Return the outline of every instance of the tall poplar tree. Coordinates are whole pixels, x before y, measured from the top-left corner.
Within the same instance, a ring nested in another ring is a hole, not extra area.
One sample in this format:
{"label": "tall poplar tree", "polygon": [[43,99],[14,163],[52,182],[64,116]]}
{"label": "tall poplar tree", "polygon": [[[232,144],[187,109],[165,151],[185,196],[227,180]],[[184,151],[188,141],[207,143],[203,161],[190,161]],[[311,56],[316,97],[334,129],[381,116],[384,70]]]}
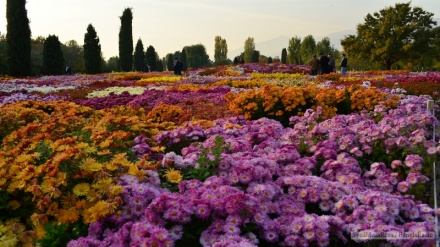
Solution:
{"label": "tall poplar tree", "polygon": [[44,74],[49,75],[60,75],[65,73],[65,69],[64,58],[61,47],[61,44],[57,36],[53,35],[49,35],[44,42],[43,59],[43,70]]}
{"label": "tall poplar tree", "polygon": [[101,73],[102,69],[102,65],[101,60],[102,62],[101,53],[101,47],[99,39],[96,32],[94,28],[90,23],[87,28],[87,32],[84,37],[84,53],[85,67],[86,73],[90,74],[94,74]]}
{"label": "tall poplar tree", "polygon": [[227,64],[227,55],[228,49],[227,45],[226,40],[221,38],[221,36],[217,36],[215,37],[214,58],[214,65],[223,65]]}
{"label": "tall poplar tree", "polygon": [[253,61],[252,60],[254,53],[255,49],[255,45],[254,38],[248,37],[246,41],[245,40],[244,49],[244,61],[245,63],[249,63]]}
{"label": "tall poplar tree", "polygon": [[144,50],[144,47],[141,39],[139,38],[136,45],[134,55],[134,67],[135,71],[145,71],[149,72],[146,69],[146,62]]}
{"label": "tall poplar tree", "polygon": [[133,17],[132,13],[131,8],[127,8],[123,11],[123,15],[120,17],[121,25],[119,35],[119,57],[120,67],[122,71],[126,72],[132,70],[133,62],[133,48],[132,25],[132,21]]}
{"label": "tall poplar tree", "polygon": [[7,0],[6,6],[7,28],[7,33],[6,37],[7,41],[7,62],[9,75],[14,76],[27,76],[31,74],[31,31],[29,25],[29,20],[27,16],[27,12],[25,6],[27,0]]}
{"label": "tall poplar tree", "polygon": [[289,44],[287,49],[288,53],[287,58],[287,62],[293,64],[301,64],[301,38],[297,36],[294,37],[293,37],[289,40]]}

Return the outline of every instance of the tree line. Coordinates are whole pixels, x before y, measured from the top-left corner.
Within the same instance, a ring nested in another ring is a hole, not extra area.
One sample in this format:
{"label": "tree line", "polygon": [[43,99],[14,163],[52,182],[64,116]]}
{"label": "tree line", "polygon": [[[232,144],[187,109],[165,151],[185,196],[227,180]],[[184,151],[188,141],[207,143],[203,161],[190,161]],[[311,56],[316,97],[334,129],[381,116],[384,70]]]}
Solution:
{"label": "tree line", "polygon": [[[235,63],[268,63],[277,62],[295,64],[307,64],[313,55],[322,53],[339,59],[341,51],[334,48],[327,36],[318,42],[311,34],[303,38],[295,36],[290,39],[286,47],[280,51],[280,57],[267,57],[261,54],[255,47],[255,43],[252,37],[247,38],[244,43],[244,51],[232,61],[227,58],[228,49],[226,40],[219,36],[214,37],[214,61],[211,61],[204,46],[200,44],[183,47],[181,51],[176,51],[160,58],[152,45],[148,46],[145,50],[142,40],[138,39],[135,47],[133,47],[132,23],[133,17],[131,8],[126,8],[120,18],[121,22],[119,34],[119,56],[110,57],[106,62],[102,56],[100,41],[97,33],[92,24],[89,24],[84,35],[84,45],[79,45],[74,39],[62,44],[56,35],[31,39],[31,33],[24,0],[7,0],[6,16],[7,20],[7,34],[0,36],[0,74],[7,74],[12,76],[45,75],[65,74],[67,65],[74,73],[85,73],[92,74],[115,71],[154,71],[173,70],[174,59],[178,58],[183,64],[183,70],[190,68],[198,68],[216,65],[223,65]],[[411,7],[410,3],[397,3],[397,4],[366,16],[365,23],[357,25],[357,34],[348,36],[341,41],[344,52],[348,54],[350,61],[349,68],[358,70],[373,69],[392,69],[435,70],[440,68],[440,29],[432,19],[433,14],[418,7]]]}

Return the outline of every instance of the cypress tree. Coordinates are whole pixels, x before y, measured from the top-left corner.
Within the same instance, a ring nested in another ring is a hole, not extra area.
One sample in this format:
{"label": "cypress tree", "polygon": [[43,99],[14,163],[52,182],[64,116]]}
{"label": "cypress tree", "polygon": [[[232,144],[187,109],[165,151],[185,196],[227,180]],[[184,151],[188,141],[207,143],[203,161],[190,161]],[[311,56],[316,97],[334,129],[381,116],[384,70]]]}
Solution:
{"label": "cypress tree", "polygon": [[121,24],[119,35],[119,57],[120,67],[123,72],[131,71],[133,64],[133,49],[132,26],[132,18],[133,20],[132,12],[130,8],[126,8],[123,12],[122,18],[120,16]]}
{"label": "cypress tree", "polygon": [[7,19],[7,33],[6,37],[7,41],[7,62],[9,75],[14,76],[28,76],[31,72],[31,31],[29,25],[29,20],[27,16],[27,12],[25,6],[27,0],[7,0],[7,9],[6,13]]}
{"label": "cypress tree", "polygon": [[281,58],[281,62],[282,64],[286,64],[287,62],[287,50],[288,49],[284,48],[282,50]]}
{"label": "cypress tree", "polygon": [[65,70],[64,59],[61,47],[61,44],[57,36],[53,35],[49,35],[47,39],[46,39],[44,43],[43,58],[43,70],[44,74],[51,75],[57,75],[64,74]]}
{"label": "cypress tree", "polygon": [[149,47],[148,45],[145,55],[146,64],[150,66],[151,71],[157,71],[157,63],[158,57],[154,47],[150,45]]}
{"label": "cypress tree", "polygon": [[188,68],[187,57],[187,53],[185,48],[183,48],[181,54],[181,61],[183,65],[182,66],[182,71],[186,71]]}
{"label": "cypress tree", "polygon": [[135,71],[148,71],[146,68],[146,63],[145,58],[144,47],[141,39],[139,38],[136,45],[134,55],[134,67]]}
{"label": "cypress tree", "polygon": [[92,24],[89,24],[87,28],[87,33],[85,33],[84,38],[84,59],[85,65],[84,63],[86,73],[90,74],[94,74],[101,73],[102,69],[101,47],[99,38]]}
{"label": "cypress tree", "polygon": [[166,58],[166,62],[167,66],[166,66],[168,71],[173,71],[174,62],[174,58],[173,54],[169,53],[170,54],[167,54]]}

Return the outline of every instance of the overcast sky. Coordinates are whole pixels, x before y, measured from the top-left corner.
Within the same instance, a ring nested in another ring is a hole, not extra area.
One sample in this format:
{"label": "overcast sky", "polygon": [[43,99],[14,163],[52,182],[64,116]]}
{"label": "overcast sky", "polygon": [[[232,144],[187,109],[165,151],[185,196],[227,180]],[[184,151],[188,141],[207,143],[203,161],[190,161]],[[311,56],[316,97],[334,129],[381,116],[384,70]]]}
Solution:
{"label": "overcast sky", "polygon": [[[243,48],[245,40],[249,37],[253,37],[255,43],[262,42],[282,36],[292,37],[296,36],[303,37],[310,35],[317,37],[322,37],[332,33],[350,29],[354,30],[357,24],[364,22],[364,17],[369,13],[373,13],[402,1],[375,0],[195,0],[27,0],[26,7],[33,39],[38,36],[46,37],[52,34],[57,35],[60,41],[64,43],[70,40],[75,40],[82,46],[88,23],[93,25],[100,40],[102,52],[105,59],[118,55],[118,36],[121,23],[120,18],[124,9],[128,7],[132,9],[133,17],[133,41],[135,46],[138,39],[142,40],[145,49],[151,44],[162,58],[168,53],[179,51],[185,46],[203,44],[212,60],[214,51],[214,36],[220,36],[226,40],[229,50]],[[440,18],[440,0],[412,0],[412,6],[418,6],[429,12],[434,13],[434,18]],[[4,17],[0,19],[0,30],[1,34],[6,34],[6,6],[5,2],[0,7],[0,12],[4,13]]]}

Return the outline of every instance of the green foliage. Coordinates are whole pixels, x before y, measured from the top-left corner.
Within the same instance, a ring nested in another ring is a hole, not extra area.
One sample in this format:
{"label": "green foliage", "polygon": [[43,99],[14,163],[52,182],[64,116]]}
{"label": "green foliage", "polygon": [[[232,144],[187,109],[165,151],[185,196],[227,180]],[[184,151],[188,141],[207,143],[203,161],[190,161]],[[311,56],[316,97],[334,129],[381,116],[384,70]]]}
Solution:
{"label": "green foliage", "polygon": [[285,48],[282,49],[281,58],[281,62],[282,64],[286,64],[287,62],[287,49]]}
{"label": "green foliage", "polygon": [[134,67],[135,71],[146,71],[146,62],[144,50],[144,47],[141,39],[139,38],[136,45],[134,55]]}
{"label": "green foliage", "polygon": [[329,55],[329,54],[334,56],[334,49],[331,45],[330,40],[328,37],[323,37],[322,40],[317,43],[316,48],[317,54],[322,53],[325,55]]}
{"label": "green foliage", "polygon": [[296,64],[301,64],[301,38],[297,36],[294,37],[293,37],[289,40],[289,44],[287,50],[288,54],[287,55],[287,63]]}
{"label": "green foliage", "polygon": [[47,234],[38,242],[39,246],[46,247],[53,247],[66,246],[69,241],[87,235],[87,226],[83,224],[79,223],[75,223],[70,225],[62,224],[49,224],[44,227]]}
{"label": "green foliage", "polygon": [[173,54],[169,53],[168,55],[167,53],[166,60],[166,67],[168,71],[173,71],[174,62],[174,58]]}
{"label": "green foliage", "polygon": [[115,56],[114,57],[110,57],[107,62],[107,67],[105,69],[106,71],[111,72],[116,72],[120,71],[119,66],[119,57]]}
{"label": "green foliage", "polygon": [[253,52],[254,54],[255,49],[255,45],[254,38],[248,37],[246,41],[245,42],[244,47],[244,51],[243,58],[245,63],[249,63],[252,62]]}
{"label": "green foliage", "polygon": [[259,62],[260,56],[260,52],[256,50],[255,49],[252,55],[252,62],[255,63]]}
{"label": "green foliage", "polygon": [[44,74],[51,75],[59,75],[64,74],[65,68],[64,57],[61,48],[61,44],[57,36],[53,35],[49,35],[44,42],[43,59],[43,70]]}
{"label": "green foliage", "polygon": [[78,73],[79,72],[81,73],[85,71],[85,66],[84,51],[83,47],[78,44],[76,40],[70,40],[61,46],[66,65],[70,67],[74,73]]}
{"label": "green foliage", "polygon": [[1,75],[7,74],[8,70],[7,72],[7,45],[6,36],[4,35],[0,35],[0,75]]}
{"label": "green foliage", "polygon": [[313,36],[311,35],[305,36],[301,43],[300,51],[301,55],[301,60],[305,62],[305,61],[309,61],[313,56],[314,55],[316,55],[316,42]]}
{"label": "green foliage", "polygon": [[215,37],[214,54],[214,65],[225,65],[228,63],[227,58],[228,47],[227,46],[226,40],[221,38],[221,36],[217,36]]}
{"label": "green foliage", "polygon": [[[181,58],[180,61],[182,62],[183,66],[182,71],[186,71],[188,68],[187,53],[186,48],[185,50],[185,46],[182,50],[182,52],[180,54]],[[177,55],[176,57],[178,57]]]}
{"label": "green foliage", "polygon": [[[184,60],[183,56],[184,52],[186,56],[186,68],[200,68],[205,67],[209,65],[209,56],[206,52],[206,50],[204,46],[200,44],[196,45],[188,46],[186,46],[182,52],[182,59],[181,57],[182,64]],[[184,64],[184,69],[182,70],[186,70]]]}
{"label": "green foliage", "polygon": [[7,31],[6,40],[7,38],[7,58],[8,72],[10,76],[28,76],[31,72],[31,31],[29,25],[29,20],[27,16],[27,12],[25,6],[27,0],[7,0],[6,5]]}
{"label": "green foliage", "polygon": [[185,179],[197,179],[203,181],[210,177],[217,171],[218,165],[221,160],[221,155],[224,151],[229,149],[230,143],[225,144],[223,136],[216,136],[214,140],[215,147],[211,148],[202,148],[197,163],[199,167],[195,169],[190,169],[185,175]]}
{"label": "green foliage", "polygon": [[126,8],[123,12],[122,17],[120,17],[121,21],[121,25],[119,35],[119,64],[120,68],[123,72],[127,72],[132,70],[133,60],[133,48],[132,25],[132,21],[133,17],[132,12],[130,8]]}
{"label": "green foliage", "polygon": [[159,58],[159,57],[154,47],[150,45],[149,47],[148,45],[145,55],[146,64],[150,66],[150,70],[152,71],[156,71],[158,70],[157,66]]}
{"label": "green foliage", "polygon": [[357,56],[374,62],[378,62],[385,66],[385,69],[390,70],[392,65],[400,61],[409,61],[418,59],[427,54],[431,53],[434,40],[433,24],[435,23],[432,19],[433,14],[425,11],[418,7],[411,7],[409,3],[396,3],[395,7],[388,7],[372,14],[368,14],[365,18],[365,23],[357,25],[357,35],[351,35],[340,41],[345,51],[352,56]]}
{"label": "green foliage", "polygon": [[100,73],[102,72],[101,55],[101,46],[99,42],[99,38],[94,28],[90,23],[87,28],[87,32],[84,37],[84,55],[85,67],[86,73],[91,74],[95,74]]}

